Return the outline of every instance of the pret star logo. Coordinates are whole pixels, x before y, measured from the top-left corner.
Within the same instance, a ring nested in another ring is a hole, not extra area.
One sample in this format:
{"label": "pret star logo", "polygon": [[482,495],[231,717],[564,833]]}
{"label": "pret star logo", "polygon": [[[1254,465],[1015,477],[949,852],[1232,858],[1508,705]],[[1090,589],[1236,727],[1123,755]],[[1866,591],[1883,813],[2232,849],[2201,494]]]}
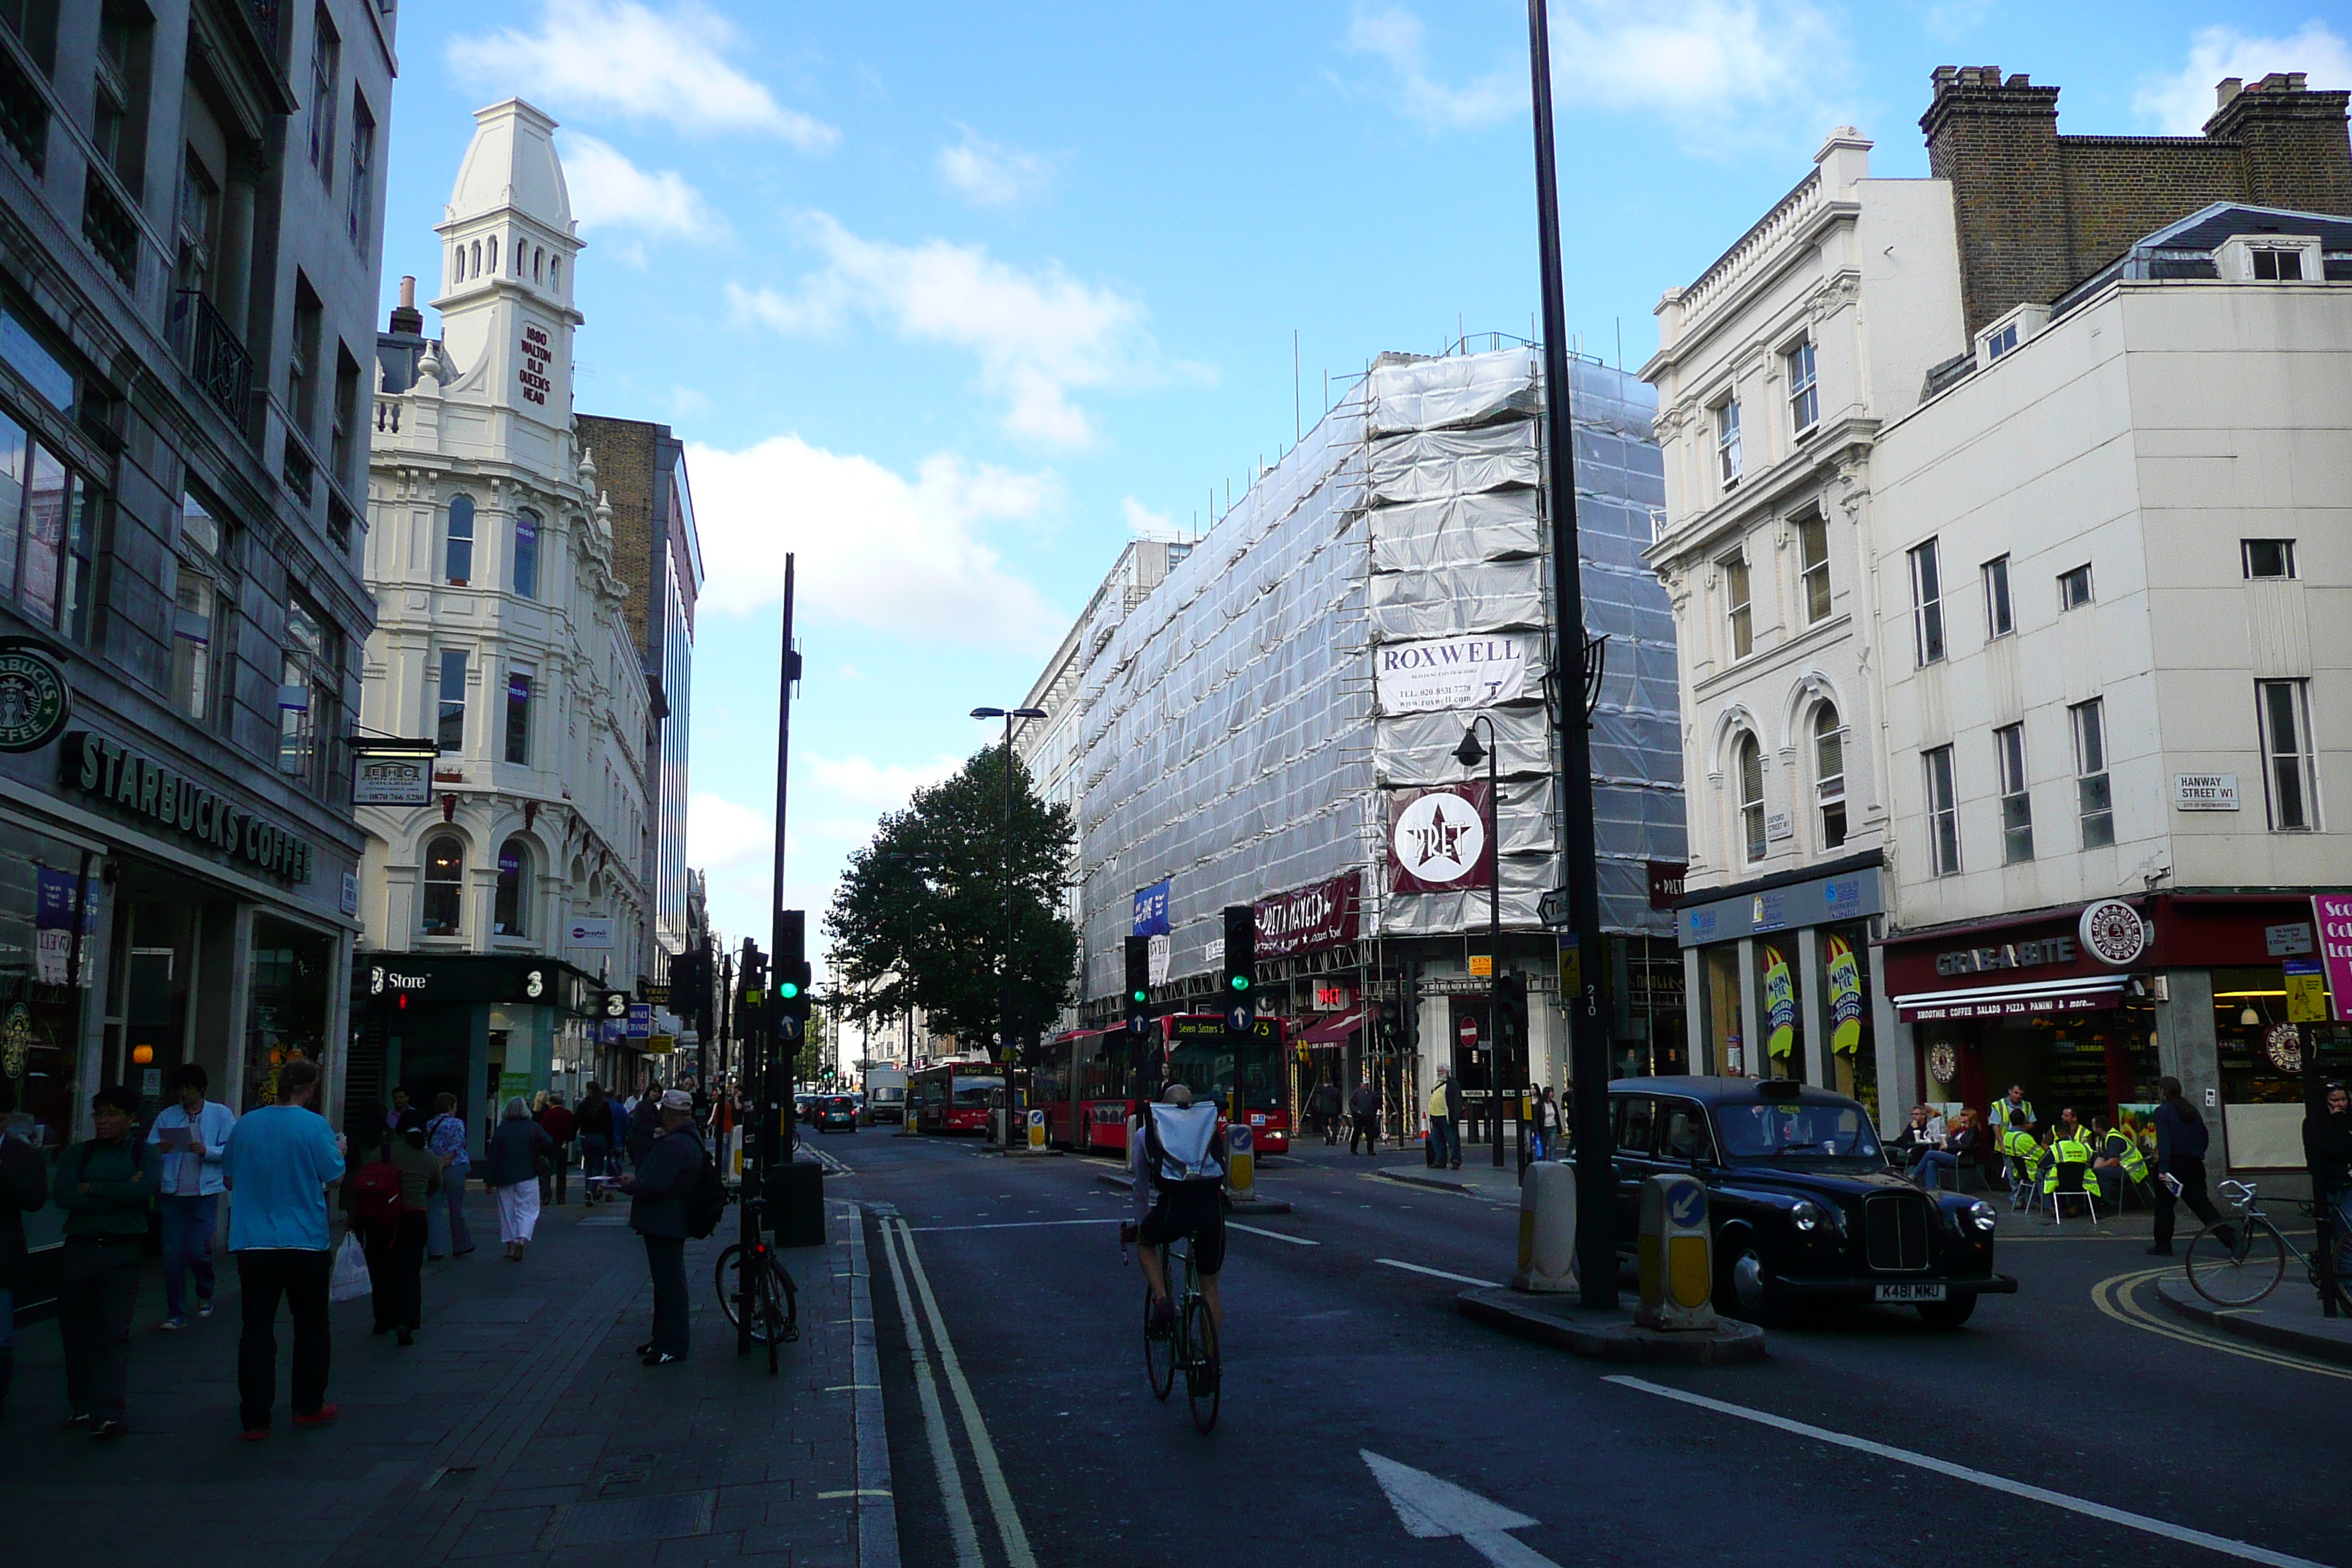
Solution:
{"label": "pret star logo", "polygon": [[1488,831],[1485,784],[1412,791],[1408,798],[1392,798],[1390,836],[1393,886],[1397,891],[1447,891],[1487,885]]}
{"label": "pret star logo", "polygon": [[46,745],[62,731],[70,715],[67,683],[56,664],[22,639],[0,639],[0,752],[27,752]]}

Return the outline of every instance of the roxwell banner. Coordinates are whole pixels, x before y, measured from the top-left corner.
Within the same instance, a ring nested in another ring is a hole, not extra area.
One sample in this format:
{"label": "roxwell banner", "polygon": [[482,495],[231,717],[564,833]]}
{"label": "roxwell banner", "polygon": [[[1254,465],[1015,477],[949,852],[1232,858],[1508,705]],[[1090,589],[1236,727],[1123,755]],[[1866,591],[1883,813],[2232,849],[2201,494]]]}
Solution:
{"label": "roxwell banner", "polygon": [[1481,634],[1382,645],[1374,648],[1377,700],[1381,710],[1390,714],[1479,708],[1517,700],[1525,694],[1530,637],[1504,634]]}

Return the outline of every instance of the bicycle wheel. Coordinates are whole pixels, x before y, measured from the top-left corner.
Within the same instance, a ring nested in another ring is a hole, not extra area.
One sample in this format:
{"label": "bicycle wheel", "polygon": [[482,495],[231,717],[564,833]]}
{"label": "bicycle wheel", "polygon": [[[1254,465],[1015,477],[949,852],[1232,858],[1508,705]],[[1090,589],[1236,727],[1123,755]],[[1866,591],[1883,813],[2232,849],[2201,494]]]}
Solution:
{"label": "bicycle wheel", "polygon": [[730,1244],[718,1257],[714,1271],[718,1292],[730,1328],[740,1331],[746,1309],[745,1296],[748,1292],[759,1298],[749,1306],[753,1343],[789,1342],[798,1338],[796,1287],[773,1253],[767,1254],[768,1274],[765,1292],[760,1290],[761,1280],[741,1279],[740,1244]]}
{"label": "bicycle wheel", "polygon": [[1179,1352],[1175,1328],[1159,1335],[1154,1333],[1151,1319],[1153,1300],[1152,1293],[1148,1286],[1143,1290],[1144,1320],[1144,1345],[1149,1383],[1156,1398],[1165,1403],[1172,1393]]}
{"label": "bicycle wheel", "polygon": [[725,1315],[730,1329],[740,1329],[741,1310],[740,1285],[739,1280],[740,1243],[728,1245],[719,1254],[714,1266],[714,1283]]}
{"label": "bicycle wheel", "polygon": [[1192,1419],[1197,1430],[1206,1435],[1216,1425],[1221,1403],[1222,1368],[1214,1320],[1204,1300],[1196,1295],[1186,1300],[1183,1316],[1183,1331],[1190,1354],[1186,1367],[1186,1384]]}
{"label": "bicycle wheel", "polygon": [[2259,1300],[2274,1289],[2283,1278],[2285,1260],[2284,1241],[2266,1220],[2250,1219],[2230,1227],[2238,1231],[2236,1247],[2225,1247],[2213,1226],[2201,1231],[2190,1241],[2184,1262],[2190,1285],[2200,1296],[2220,1306],[2242,1307]]}

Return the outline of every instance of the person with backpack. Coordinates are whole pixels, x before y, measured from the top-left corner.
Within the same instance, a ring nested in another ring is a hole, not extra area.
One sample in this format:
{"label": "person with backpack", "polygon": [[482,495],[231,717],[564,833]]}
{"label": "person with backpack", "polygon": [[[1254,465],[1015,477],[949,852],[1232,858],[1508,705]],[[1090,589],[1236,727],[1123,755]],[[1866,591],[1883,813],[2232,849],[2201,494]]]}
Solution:
{"label": "person with backpack", "polygon": [[399,1346],[410,1346],[421,1323],[421,1271],[427,1238],[429,1200],[442,1188],[442,1162],[425,1149],[425,1118],[411,1109],[397,1130],[387,1131],[373,1158],[345,1184],[352,1226],[359,1235],[369,1268],[375,1334],[395,1331]]}
{"label": "person with backpack", "polygon": [[549,1091],[532,1118],[546,1133],[553,1146],[548,1156],[551,1170],[539,1178],[541,1205],[561,1206],[566,1202],[571,1148],[578,1126],[576,1114],[565,1106],[562,1093]]}
{"label": "person with backpack", "polygon": [[688,1295],[684,1253],[688,1237],[708,1237],[716,1226],[717,1215],[709,1202],[709,1189],[718,1187],[721,1209],[725,1194],[715,1167],[693,1126],[691,1094],[676,1089],[659,1095],[657,1104],[660,1135],[619,1184],[632,1195],[631,1226],[644,1239],[655,1297],[651,1338],[637,1348],[643,1366],[667,1366],[684,1361],[688,1353]]}
{"label": "person with backpack", "polygon": [[93,1137],[67,1148],[56,1163],[54,1199],[65,1215],[57,1313],[63,1343],[70,1427],[111,1440],[128,1434],[125,1405],[131,1321],[135,1310],[150,1205],[156,1190],[158,1160],[152,1160],[131,1123],[138,1098],[122,1086],[106,1086],[91,1098]]}
{"label": "person with backpack", "polygon": [[1129,1129],[1130,1172],[1137,1212],[1133,1233],[1138,1258],[1152,1296],[1150,1330],[1164,1334],[1176,1321],[1163,1248],[1181,1237],[1191,1237],[1202,1294],[1222,1341],[1223,1321],[1218,1280],[1226,1247],[1223,1186],[1227,1165],[1226,1142],[1213,1100],[1194,1100],[1189,1086],[1180,1081],[1166,1085],[1157,1101],[1146,1104]]}

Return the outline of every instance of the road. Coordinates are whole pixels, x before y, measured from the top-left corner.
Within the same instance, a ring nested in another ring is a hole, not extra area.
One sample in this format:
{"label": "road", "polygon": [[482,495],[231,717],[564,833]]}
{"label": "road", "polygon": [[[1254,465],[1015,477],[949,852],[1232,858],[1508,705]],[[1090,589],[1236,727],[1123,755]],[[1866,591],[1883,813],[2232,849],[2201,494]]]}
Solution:
{"label": "road", "polygon": [[[963,1141],[905,1138],[877,1128],[820,1143],[848,1168],[828,1189],[864,1205],[902,1549],[909,1568],[1195,1566],[1210,1556],[1373,1565],[1593,1564],[1665,1561],[2119,1564],[2352,1562],[2340,1506],[2348,1371],[2211,1340],[2152,1306],[2143,1237],[2055,1237],[2003,1212],[2001,1268],[2021,1279],[2019,1296],[1987,1298],[1966,1330],[1937,1333],[1904,1310],[1860,1310],[1827,1327],[1774,1331],[1765,1364],[1717,1370],[1608,1367],[1503,1336],[1454,1313],[1455,1279],[1498,1281],[1508,1274],[1517,1215],[1506,1203],[1398,1184],[1319,1148],[1270,1165],[1260,1185],[1296,1205],[1230,1237],[1223,1416],[1212,1436],[1149,1394],[1140,1361],[1139,1275],[1120,1263],[1115,1227],[1128,1200],[1096,1182],[1108,1163],[1073,1157],[1007,1160]],[[1378,1468],[1448,1482],[1523,1524],[1472,1540],[1407,1532]],[[1844,1444],[1766,1424],[1778,1417],[1837,1436]],[[885,1247],[884,1226],[903,1223],[902,1252]]]}

